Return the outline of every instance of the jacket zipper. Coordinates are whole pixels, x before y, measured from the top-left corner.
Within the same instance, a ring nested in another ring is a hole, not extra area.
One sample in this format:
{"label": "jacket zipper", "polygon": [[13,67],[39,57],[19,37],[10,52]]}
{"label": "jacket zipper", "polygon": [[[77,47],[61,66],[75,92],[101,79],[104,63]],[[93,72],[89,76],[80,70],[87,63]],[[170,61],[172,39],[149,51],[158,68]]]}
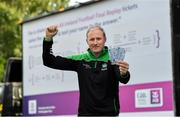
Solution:
{"label": "jacket zipper", "polygon": [[97,66],[97,62],[96,60],[94,68],[98,67]]}

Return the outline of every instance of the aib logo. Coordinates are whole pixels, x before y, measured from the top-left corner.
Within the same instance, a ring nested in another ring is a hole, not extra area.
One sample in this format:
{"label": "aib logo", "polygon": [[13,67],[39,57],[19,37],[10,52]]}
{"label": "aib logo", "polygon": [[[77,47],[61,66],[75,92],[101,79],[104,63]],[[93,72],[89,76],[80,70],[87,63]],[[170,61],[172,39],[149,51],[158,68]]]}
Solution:
{"label": "aib logo", "polygon": [[158,90],[151,90],[150,92],[151,100],[151,104],[160,104],[161,102],[161,96],[160,98],[161,94],[160,96],[160,90],[156,89]]}

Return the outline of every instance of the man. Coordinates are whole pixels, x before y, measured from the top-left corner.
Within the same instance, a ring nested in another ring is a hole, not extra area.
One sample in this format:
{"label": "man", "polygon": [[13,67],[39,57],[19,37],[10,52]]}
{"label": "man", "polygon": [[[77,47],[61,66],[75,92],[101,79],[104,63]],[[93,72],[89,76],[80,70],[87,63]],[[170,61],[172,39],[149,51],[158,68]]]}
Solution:
{"label": "man", "polygon": [[109,59],[108,49],[105,45],[106,40],[106,36],[104,30],[98,26],[92,27],[88,30],[86,35],[87,37],[86,41],[89,47],[86,53],[78,55],[69,56],[69,57],[54,56],[51,51],[52,46],[53,42],[53,36],[55,36],[58,30],[56,26],[51,26],[46,29],[46,36],[43,42],[43,61],[44,65],[55,69],[66,70],[76,71],[78,75],[78,79],[80,95],[78,113],[79,116],[115,116],[119,114],[119,94],[118,96],[119,90],[119,81],[122,83],[127,83],[130,78],[130,74],[128,71],[129,65],[126,61],[121,61],[117,62],[117,65],[112,65]]}

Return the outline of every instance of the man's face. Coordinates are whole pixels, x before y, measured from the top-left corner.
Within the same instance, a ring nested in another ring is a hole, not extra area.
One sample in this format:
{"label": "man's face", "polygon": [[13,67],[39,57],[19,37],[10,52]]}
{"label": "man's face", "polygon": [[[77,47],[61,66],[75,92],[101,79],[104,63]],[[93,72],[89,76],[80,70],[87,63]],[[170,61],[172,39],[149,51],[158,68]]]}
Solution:
{"label": "man's face", "polygon": [[104,47],[106,40],[104,36],[102,31],[98,28],[95,28],[91,29],[87,35],[87,43],[90,49],[95,55],[99,55],[99,54],[102,50]]}

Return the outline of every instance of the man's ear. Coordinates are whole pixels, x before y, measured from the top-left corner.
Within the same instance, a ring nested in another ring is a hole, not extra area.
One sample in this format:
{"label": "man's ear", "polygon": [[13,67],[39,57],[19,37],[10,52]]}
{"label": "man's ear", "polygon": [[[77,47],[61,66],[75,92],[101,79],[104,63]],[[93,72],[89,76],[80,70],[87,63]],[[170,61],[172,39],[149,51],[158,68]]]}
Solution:
{"label": "man's ear", "polygon": [[106,43],[106,37],[104,38],[105,40]]}

